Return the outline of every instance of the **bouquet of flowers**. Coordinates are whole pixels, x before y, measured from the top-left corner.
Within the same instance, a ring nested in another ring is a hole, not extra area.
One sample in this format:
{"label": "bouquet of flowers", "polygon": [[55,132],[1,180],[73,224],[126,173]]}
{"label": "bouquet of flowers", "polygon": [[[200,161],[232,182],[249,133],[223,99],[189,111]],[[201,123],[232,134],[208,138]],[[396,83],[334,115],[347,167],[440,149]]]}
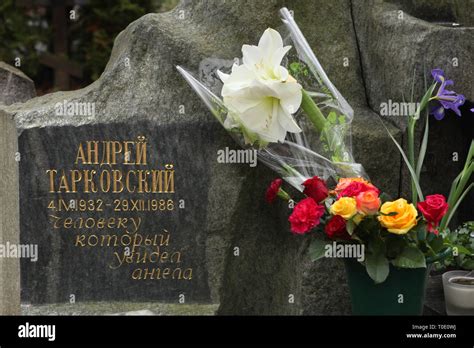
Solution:
{"label": "bouquet of flowers", "polygon": [[[363,258],[367,272],[376,283],[384,282],[389,273],[389,264],[402,268],[417,268],[426,267],[426,260],[435,260],[440,252],[452,253],[456,256],[471,255],[471,251],[445,232],[449,223],[461,202],[474,185],[469,183],[474,167],[474,141],[472,143],[463,169],[453,182],[448,200],[443,195],[435,194],[424,197],[419,183],[420,173],[428,141],[429,114],[433,115],[437,120],[443,119],[445,110],[452,109],[458,116],[462,116],[458,107],[464,103],[465,97],[446,88],[454,82],[446,79],[441,69],[432,69],[434,81],[425,94],[414,115],[409,116],[408,157],[390,133],[390,135],[401,153],[411,174],[412,182],[412,204],[403,198],[392,200],[371,183],[362,178],[341,178],[332,191],[328,189],[324,180],[316,176],[303,182],[305,198],[297,203],[289,219],[293,233],[300,234],[315,232],[315,237],[310,247],[310,255],[313,261],[323,257],[329,249],[328,245],[333,241],[350,244],[359,243],[367,248]],[[417,163],[408,158],[414,159],[414,125],[425,110],[425,129]],[[281,188],[282,180],[276,179],[267,190],[266,198],[270,204],[278,197],[290,200],[289,195]]]}
{"label": "bouquet of flowers", "polygon": [[[301,185],[307,178],[317,175],[325,179],[334,179],[343,176],[366,177],[363,167],[353,160],[351,144],[351,124],[353,117],[353,110],[328,78],[288,10],[283,8],[281,13],[286,35],[284,40],[278,31],[270,28],[263,33],[257,45],[242,45],[242,57],[238,62],[219,59],[207,59],[200,63],[199,79],[179,65],[178,70],[201,98],[213,114],[241,147],[255,149],[259,160],[280,174],[282,178],[298,190],[302,190]],[[314,128],[318,137],[313,143],[312,150],[308,145],[308,141],[302,129]]]}
{"label": "bouquet of flowers", "polygon": [[[474,146],[471,147],[465,168],[455,180],[448,200],[437,194],[424,197],[419,182],[419,177],[428,139],[428,116],[426,112],[425,131],[417,162],[415,159],[414,142],[415,124],[430,105],[437,120],[441,118],[445,109],[451,109],[459,114],[459,106],[465,102],[463,96],[447,89],[452,84],[439,69],[433,70],[434,83],[425,94],[416,113],[409,118],[409,147],[407,156],[393,136],[389,134],[401,152],[412,177],[413,196],[411,204],[404,198],[393,200],[371,183],[362,166],[353,159],[351,144],[351,126],[353,110],[328,78],[288,10],[284,8],[280,11],[284,26],[281,32],[269,28],[262,35],[257,45],[242,45],[242,59],[230,62],[219,59],[208,59],[201,62],[199,78],[178,65],[177,69],[202,99],[216,118],[241,147],[257,151],[258,159],[282,176],[273,181],[267,191],[266,198],[270,204],[278,197],[288,201],[293,210],[289,218],[292,232],[296,234],[313,234],[310,252],[313,261],[323,257],[328,243],[363,246],[364,253],[361,259],[372,279],[377,283],[383,282],[389,274],[389,264],[403,268],[425,268],[427,257],[434,256],[452,246],[438,232],[446,227],[460,202],[473,185],[467,185],[473,169]],[[283,180],[305,195],[298,203],[283,189]],[[307,138],[316,133],[316,139],[312,138],[311,149]]]}

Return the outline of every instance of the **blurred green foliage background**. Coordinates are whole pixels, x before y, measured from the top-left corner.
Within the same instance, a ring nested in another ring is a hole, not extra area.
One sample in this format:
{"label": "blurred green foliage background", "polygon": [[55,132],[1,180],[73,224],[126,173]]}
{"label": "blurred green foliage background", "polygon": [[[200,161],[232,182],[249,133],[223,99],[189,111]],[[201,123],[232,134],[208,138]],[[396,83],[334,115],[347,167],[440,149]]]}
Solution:
{"label": "blurred green foliage background", "polygon": [[[42,63],[41,56],[48,53],[55,54],[55,37],[60,31],[67,36],[67,52],[63,53],[64,58],[81,68],[82,78],[71,77],[68,90],[80,88],[90,83],[99,77],[106,65],[117,34],[133,21],[149,12],[164,12],[172,9],[177,5],[178,0],[47,0],[0,0],[0,60],[17,67],[34,80],[39,94],[47,93],[61,88],[54,85],[54,69]],[[53,21],[54,6],[62,6],[66,21],[58,28],[58,23]],[[70,11],[75,11],[72,19]],[[20,65],[16,65],[19,57]]]}

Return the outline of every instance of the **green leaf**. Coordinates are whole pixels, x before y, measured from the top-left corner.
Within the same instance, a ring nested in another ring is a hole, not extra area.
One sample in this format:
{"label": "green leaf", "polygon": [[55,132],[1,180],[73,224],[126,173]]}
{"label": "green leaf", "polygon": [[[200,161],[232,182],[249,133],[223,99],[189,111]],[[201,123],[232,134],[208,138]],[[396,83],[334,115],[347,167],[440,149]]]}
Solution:
{"label": "green leaf", "polygon": [[387,277],[389,273],[389,264],[388,260],[385,255],[386,246],[382,239],[376,237],[370,241],[368,250],[370,251],[365,254],[366,258],[366,268],[367,272],[372,279],[377,283],[382,283]]}
{"label": "green leaf", "polygon": [[293,74],[297,74],[301,69],[301,67],[300,63],[296,62],[292,62],[289,66],[291,71]]}
{"label": "green leaf", "polygon": [[327,242],[316,238],[312,240],[308,251],[311,261],[315,261],[323,257],[324,257],[325,252],[325,248],[328,244]]}
{"label": "green leaf", "polygon": [[427,239],[428,232],[427,230],[426,223],[421,218],[417,221],[417,225],[412,228],[409,232],[408,237],[411,233],[415,239],[415,240],[423,242]]}
{"label": "green leaf", "polygon": [[417,163],[416,168],[416,173],[418,180],[420,177],[421,171],[425,156],[428,142],[429,132],[429,113],[427,112],[426,120],[425,124],[425,128],[423,137],[420,149]]}
{"label": "green leaf", "polygon": [[472,259],[466,259],[461,263],[461,267],[464,269],[470,270],[474,270],[474,260]]}
{"label": "green leaf", "polygon": [[354,234],[354,230],[356,226],[356,225],[353,220],[348,220],[346,223],[346,229],[348,233],[348,234],[352,236],[353,232]]}
{"label": "green leaf", "polygon": [[436,238],[438,237],[433,233],[428,233],[426,238],[429,243],[430,243]]}
{"label": "green leaf", "polygon": [[461,245],[454,245],[453,248],[453,253],[457,252],[458,255],[464,254],[465,255],[472,255],[472,254],[471,250],[470,250],[465,247]]}
{"label": "green leaf", "polygon": [[335,112],[333,111],[329,113],[327,117],[327,121],[331,124],[337,124],[337,116]]}
{"label": "green leaf", "polygon": [[467,157],[463,169],[453,182],[451,188],[448,198],[448,205],[449,207],[448,212],[442,219],[440,225],[440,229],[443,230],[447,227],[449,223],[448,219],[451,219],[454,213],[450,214],[457,209],[456,203],[461,195],[470,179],[471,176],[474,171],[474,164],[473,160],[474,156],[474,139],[471,143]]}
{"label": "green leaf", "polygon": [[445,225],[448,226],[457,209],[464,198],[468,193],[474,186],[474,183],[471,183],[462,194],[457,201],[454,206],[449,213],[449,215],[446,221]]}
{"label": "green leaf", "polygon": [[397,141],[393,136],[385,125],[381,119],[381,122],[383,126],[392,140],[395,144],[401,154],[410,173],[412,181],[415,187],[420,201],[423,201],[424,199],[421,188],[419,184],[419,181],[414,170],[409,161],[403,149]]}
{"label": "green leaf", "polygon": [[390,258],[394,258],[398,256],[403,250],[406,246],[407,245],[407,241],[405,239],[398,235],[391,234],[387,236],[385,240],[386,244],[386,255]]}
{"label": "green leaf", "polygon": [[340,115],[338,118],[339,124],[342,125],[346,123],[346,119],[344,115]]}
{"label": "green leaf", "polygon": [[[463,174],[463,171],[461,171],[452,182],[451,184],[450,191],[448,195],[448,201],[449,203],[449,198],[453,197],[456,189]],[[446,214],[441,221],[440,226],[440,228],[444,229],[443,228],[444,223],[448,216],[447,216],[448,214]],[[445,226],[446,228],[448,227],[446,226]],[[449,213],[449,209],[448,212]]]}
{"label": "green leaf", "polygon": [[[414,138],[415,134],[416,119],[412,117],[409,117],[409,119],[407,131],[407,148],[409,164],[411,165],[411,167],[415,168],[415,161]],[[412,201],[416,206],[417,201],[417,197],[415,184],[415,180],[411,179],[411,187]],[[418,176],[416,180],[419,180]]]}
{"label": "green leaf", "polygon": [[443,249],[444,245],[444,238],[440,235],[436,236],[437,235],[431,234],[435,236],[429,243],[431,248],[433,249],[433,251],[437,253]]}
{"label": "green leaf", "polygon": [[398,214],[398,212],[391,212],[387,213],[379,212],[380,215],[387,216],[394,216]]}
{"label": "green leaf", "polygon": [[417,239],[420,241],[425,241],[426,239],[427,233],[426,226],[424,224],[420,224],[422,225],[421,227],[416,229],[417,235]]}
{"label": "green leaf", "polygon": [[404,268],[421,268],[426,267],[426,262],[424,254],[415,246],[406,246],[398,257],[392,260],[392,264],[397,267]]}
{"label": "green leaf", "polygon": [[369,254],[366,254],[366,269],[369,276],[373,279],[376,284],[381,283],[385,281],[389,273],[389,263],[386,257],[381,253],[373,253]]}

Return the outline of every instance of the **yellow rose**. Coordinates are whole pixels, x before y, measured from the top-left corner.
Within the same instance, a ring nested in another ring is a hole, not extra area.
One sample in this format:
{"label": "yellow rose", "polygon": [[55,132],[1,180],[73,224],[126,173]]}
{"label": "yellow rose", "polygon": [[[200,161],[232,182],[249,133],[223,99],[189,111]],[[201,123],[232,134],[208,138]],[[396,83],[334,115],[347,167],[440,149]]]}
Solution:
{"label": "yellow rose", "polygon": [[331,205],[330,210],[331,214],[340,216],[347,220],[351,218],[356,214],[357,210],[356,200],[354,198],[350,197],[341,197],[335,202]]}
{"label": "yellow rose", "polygon": [[384,226],[389,232],[397,234],[404,234],[406,233],[417,224],[417,211],[414,205],[409,203],[404,199],[401,198],[397,200],[392,202],[386,202],[381,206],[380,211],[382,213],[387,214],[395,212],[398,214],[390,216],[384,215],[380,215],[378,219],[382,226]]}

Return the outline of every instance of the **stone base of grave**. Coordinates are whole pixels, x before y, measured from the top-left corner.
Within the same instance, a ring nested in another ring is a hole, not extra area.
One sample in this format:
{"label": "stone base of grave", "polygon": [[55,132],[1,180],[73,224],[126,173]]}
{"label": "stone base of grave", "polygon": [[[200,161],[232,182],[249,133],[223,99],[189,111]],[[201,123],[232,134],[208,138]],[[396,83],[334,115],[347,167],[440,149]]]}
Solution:
{"label": "stone base of grave", "polygon": [[215,315],[219,304],[176,304],[153,302],[85,302],[72,304],[66,303],[62,303],[39,305],[21,304],[21,314],[24,315]]}

